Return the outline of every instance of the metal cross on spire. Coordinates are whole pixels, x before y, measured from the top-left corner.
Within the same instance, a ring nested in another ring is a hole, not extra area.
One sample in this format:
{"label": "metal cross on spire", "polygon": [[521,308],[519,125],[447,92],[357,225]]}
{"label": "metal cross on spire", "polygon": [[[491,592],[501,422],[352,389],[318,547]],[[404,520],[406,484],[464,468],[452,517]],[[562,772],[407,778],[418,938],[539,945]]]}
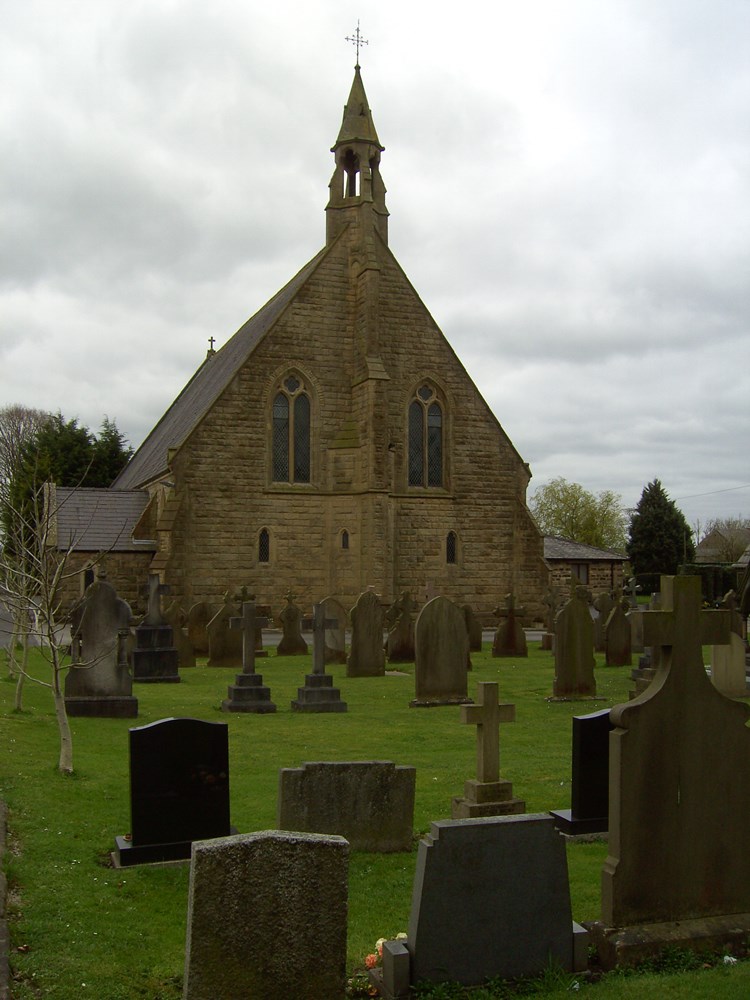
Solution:
{"label": "metal cross on spire", "polygon": [[359,25],[359,18],[358,20],[356,31],[353,36],[346,36],[345,40],[352,43],[356,46],[356,68],[359,68],[359,54],[361,46],[369,44],[369,41],[362,38]]}

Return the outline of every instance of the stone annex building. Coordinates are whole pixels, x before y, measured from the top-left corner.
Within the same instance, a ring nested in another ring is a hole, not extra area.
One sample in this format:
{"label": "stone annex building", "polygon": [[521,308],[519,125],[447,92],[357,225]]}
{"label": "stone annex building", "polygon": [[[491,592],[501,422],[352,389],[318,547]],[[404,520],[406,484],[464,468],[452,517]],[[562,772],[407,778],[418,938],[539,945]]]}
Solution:
{"label": "stone annex building", "polygon": [[210,354],[142,444],[101,503],[90,490],[66,498],[92,531],[106,506],[112,541],[107,573],[126,599],[133,600],[148,571],[157,572],[186,609],[198,599],[218,603],[226,591],[244,586],[278,612],[289,588],[303,607],[332,594],[349,607],[371,585],[386,603],[407,589],[422,603],[426,592],[442,593],[487,615],[512,587],[533,618],[539,618],[549,577],[541,536],[525,504],[530,472],[389,250],[385,184],[380,174],[381,146],[357,65],[336,143],[323,248],[219,350]]}

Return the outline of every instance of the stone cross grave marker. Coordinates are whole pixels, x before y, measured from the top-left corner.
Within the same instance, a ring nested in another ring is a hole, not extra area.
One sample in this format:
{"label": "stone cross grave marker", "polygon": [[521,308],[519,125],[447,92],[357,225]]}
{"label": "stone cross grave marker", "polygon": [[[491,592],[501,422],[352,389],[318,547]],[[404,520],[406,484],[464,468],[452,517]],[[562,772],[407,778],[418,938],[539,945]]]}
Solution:
{"label": "stone cross grave marker", "polygon": [[304,619],[303,626],[313,630],[313,672],[306,675],[304,687],[298,689],[298,697],[290,703],[293,710],[307,712],[345,712],[348,706],[340,698],[340,690],[333,687],[333,678],[325,672],[325,631],[338,626],[338,620],[326,618],[323,604],[318,603],[313,606],[313,617]]}
{"label": "stone cross grave marker", "polygon": [[527,613],[523,607],[517,607],[514,593],[512,591],[505,596],[505,606],[495,608],[493,613],[500,621],[493,640],[492,653],[493,657],[528,657],[528,650],[525,635],[519,618]]}
{"label": "stone cross grave marker", "polygon": [[143,621],[144,625],[159,626],[165,624],[165,620],[162,613],[161,604],[161,595],[168,596],[171,589],[169,585],[160,583],[159,576],[156,572],[148,574],[148,582],[140,591],[141,595],[147,598],[147,610],[146,615]]}
{"label": "stone cross grave marker", "polygon": [[500,780],[500,753],[499,724],[515,722],[515,705],[498,702],[498,682],[479,682],[477,688],[477,704],[461,706],[461,722],[476,726],[477,779],[465,782],[465,797],[453,799],[453,819],[525,812],[525,803],[512,797],[512,783]]}
{"label": "stone cross grave marker", "polygon": [[235,676],[235,684],[228,687],[228,697],[221,704],[222,711],[264,714],[276,712],[276,705],[270,701],[270,689],[263,685],[263,677],[255,672],[255,659],[258,630],[269,624],[269,618],[257,615],[255,601],[244,601],[242,605],[242,616],[229,618],[229,626],[231,630],[242,632],[242,672]]}
{"label": "stone cross grave marker", "polygon": [[135,629],[136,645],[132,653],[133,671],[133,681],[143,683],[179,683],[179,652],[174,641],[172,626],[165,620],[161,607],[161,594],[169,594],[170,586],[160,583],[158,574],[150,572],[147,584],[139,591],[147,600],[147,610],[143,620]]}
{"label": "stone cross grave marker", "polygon": [[333,629],[338,627],[338,620],[333,618],[326,618],[324,604],[318,603],[313,606],[313,616],[302,618],[302,627],[311,630],[313,634],[313,674],[325,674],[325,633],[327,629]]}

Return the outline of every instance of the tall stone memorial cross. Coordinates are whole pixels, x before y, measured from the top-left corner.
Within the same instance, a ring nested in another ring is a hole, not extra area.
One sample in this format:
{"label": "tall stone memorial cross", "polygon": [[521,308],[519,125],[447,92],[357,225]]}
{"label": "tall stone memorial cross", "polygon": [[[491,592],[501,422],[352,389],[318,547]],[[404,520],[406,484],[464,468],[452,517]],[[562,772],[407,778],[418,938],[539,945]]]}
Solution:
{"label": "tall stone memorial cross", "polygon": [[255,651],[257,630],[270,625],[267,617],[257,615],[255,602],[246,600],[242,604],[242,616],[230,618],[229,625],[232,630],[242,630],[242,674],[255,674]]}
{"label": "tall stone memorial cross", "polygon": [[337,628],[339,624],[338,619],[326,618],[324,604],[318,603],[313,606],[313,616],[302,619],[302,628],[313,630],[313,674],[325,674],[325,630]]}
{"label": "tall stone memorial cross", "polygon": [[159,575],[155,573],[150,573],[148,577],[148,582],[146,586],[141,589],[141,595],[147,598],[147,611],[143,624],[155,626],[166,624],[161,609],[161,597],[169,595],[171,589],[169,585],[160,583]]}
{"label": "tall stone memorial cross", "polygon": [[477,777],[480,782],[495,782],[499,780],[500,771],[499,764],[499,724],[515,722],[515,705],[498,702],[498,682],[478,682],[478,703],[471,705],[461,705],[461,722],[477,726]]}
{"label": "tall stone memorial cross", "polygon": [[325,635],[326,629],[338,627],[338,619],[326,618],[324,605],[319,603],[313,606],[313,616],[303,620],[302,626],[313,630],[313,672],[306,675],[304,687],[298,689],[298,697],[291,702],[292,710],[304,712],[346,712],[347,704],[341,700],[339,688],[333,688],[333,677],[325,672]]}

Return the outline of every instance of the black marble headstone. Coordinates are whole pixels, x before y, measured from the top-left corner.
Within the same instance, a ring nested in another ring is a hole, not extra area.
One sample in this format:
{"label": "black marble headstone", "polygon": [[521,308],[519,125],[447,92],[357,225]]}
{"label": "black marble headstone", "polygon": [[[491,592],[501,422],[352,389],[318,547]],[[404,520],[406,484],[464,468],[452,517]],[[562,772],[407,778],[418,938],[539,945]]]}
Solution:
{"label": "black marble headstone", "polygon": [[609,784],[609,733],[613,727],[609,717],[609,708],[584,716],[575,716],[572,720],[572,777],[571,810],[552,811],[556,826],[562,832],[569,835],[577,835],[604,832],[608,830]]}
{"label": "black marble headstone", "polygon": [[183,718],[162,720],[146,726],[130,729],[130,771],[131,835],[117,838],[113,861],[122,866],[190,858],[192,841],[228,836],[232,831],[229,819],[229,784],[228,729],[227,724]]}

